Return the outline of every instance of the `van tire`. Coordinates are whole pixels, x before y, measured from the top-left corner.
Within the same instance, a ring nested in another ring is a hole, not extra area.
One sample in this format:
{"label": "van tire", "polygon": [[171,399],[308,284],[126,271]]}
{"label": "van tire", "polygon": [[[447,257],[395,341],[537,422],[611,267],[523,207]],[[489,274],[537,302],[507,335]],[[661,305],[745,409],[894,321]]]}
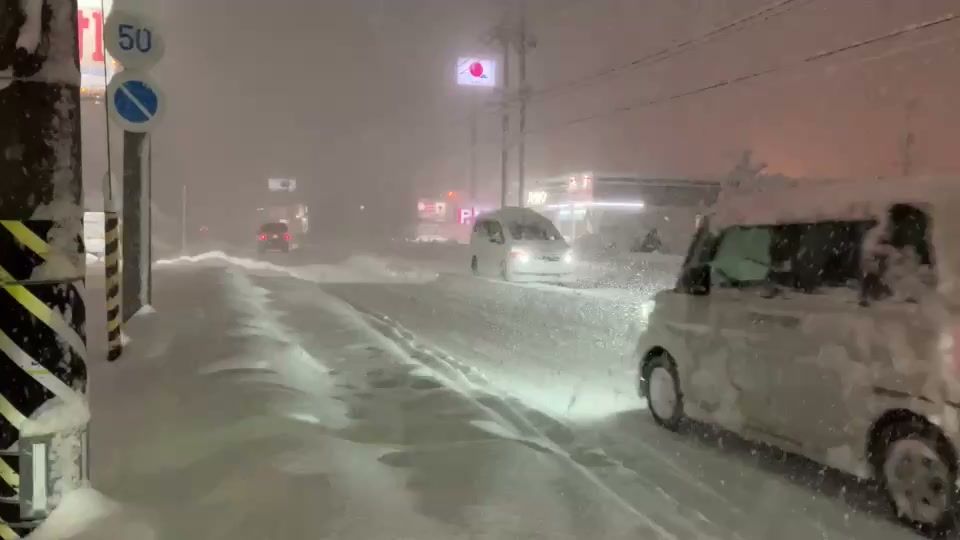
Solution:
{"label": "van tire", "polygon": [[[937,536],[953,529],[956,523],[956,506],[958,501],[957,466],[952,456],[956,454],[947,439],[937,427],[922,421],[904,421],[889,426],[883,430],[880,440],[885,442],[878,458],[876,472],[882,489],[894,514],[899,521],[925,535]],[[918,497],[912,501],[925,503],[928,499],[919,494],[911,493],[911,487],[915,491],[918,485],[902,486],[907,482],[890,477],[896,474],[898,456],[902,456],[900,464],[909,468],[905,473],[913,477],[912,482],[921,481],[920,489],[925,489],[933,497],[943,497],[944,512],[935,519],[922,519],[917,515],[909,515],[900,510],[905,503],[904,497]],[[909,463],[921,460],[921,464],[912,469]]]}
{"label": "van tire", "polygon": [[683,408],[683,397],[680,387],[679,378],[675,362],[668,353],[664,352],[648,360],[644,366],[645,393],[648,407],[655,422],[661,426],[671,431],[678,431],[684,419]]}

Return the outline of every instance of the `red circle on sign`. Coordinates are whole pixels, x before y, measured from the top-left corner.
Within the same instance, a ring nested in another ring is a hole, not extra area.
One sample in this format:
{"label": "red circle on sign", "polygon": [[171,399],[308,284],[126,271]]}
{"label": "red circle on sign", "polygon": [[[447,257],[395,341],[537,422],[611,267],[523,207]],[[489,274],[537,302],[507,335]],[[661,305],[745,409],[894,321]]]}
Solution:
{"label": "red circle on sign", "polygon": [[484,71],[483,65],[479,62],[475,62],[470,65],[469,70],[470,74],[474,77],[480,77],[483,75]]}

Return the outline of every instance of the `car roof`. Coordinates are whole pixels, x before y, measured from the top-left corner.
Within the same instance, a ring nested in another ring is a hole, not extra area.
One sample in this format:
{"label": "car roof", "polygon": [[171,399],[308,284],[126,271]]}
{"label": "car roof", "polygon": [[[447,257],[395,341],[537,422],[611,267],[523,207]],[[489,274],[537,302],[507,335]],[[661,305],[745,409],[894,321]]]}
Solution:
{"label": "car roof", "polygon": [[752,189],[725,189],[719,200],[708,213],[713,228],[740,225],[769,225],[783,223],[809,223],[821,221],[847,221],[877,219],[892,205],[900,203],[935,207],[960,202],[960,177],[921,177],[859,180],[795,180],[768,187],[760,185]]}

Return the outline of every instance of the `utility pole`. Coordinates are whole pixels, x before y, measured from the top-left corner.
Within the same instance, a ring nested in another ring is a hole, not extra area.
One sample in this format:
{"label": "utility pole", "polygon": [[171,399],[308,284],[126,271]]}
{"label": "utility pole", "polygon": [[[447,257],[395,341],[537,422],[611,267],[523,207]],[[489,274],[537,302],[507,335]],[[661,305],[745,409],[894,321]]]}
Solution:
{"label": "utility pole", "polygon": [[528,44],[525,2],[521,1],[518,7],[521,11],[518,41],[519,75],[518,93],[519,97],[519,130],[518,153],[518,206],[522,208],[525,204],[525,146],[526,112],[528,94],[526,86],[526,60]]}
{"label": "utility pole", "polygon": [[470,160],[469,183],[469,203],[476,207],[477,199],[477,155],[478,123],[478,114],[477,105],[475,99],[471,106],[470,121]]}
{"label": "utility pole", "polygon": [[505,22],[498,30],[498,37],[503,48],[503,90],[501,106],[502,110],[501,158],[501,208],[507,207],[508,181],[509,141],[509,126],[510,122],[509,95],[510,90],[509,81],[510,70],[509,68],[511,32]]}
{"label": "utility pole", "polygon": [[65,424],[50,432],[35,421],[41,414],[59,418],[84,418],[88,415],[85,397],[86,381],[85,305],[81,292],[86,272],[82,230],[81,136],[78,25],[76,0],[0,0],[0,150],[0,333],[0,539],[9,540],[26,536],[44,521],[62,495],[79,487],[85,479],[86,420]]}
{"label": "utility pole", "polygon": [[187,256],[187,201],[188,189],[186,183],[182,187],[181,216],[181,255]]}

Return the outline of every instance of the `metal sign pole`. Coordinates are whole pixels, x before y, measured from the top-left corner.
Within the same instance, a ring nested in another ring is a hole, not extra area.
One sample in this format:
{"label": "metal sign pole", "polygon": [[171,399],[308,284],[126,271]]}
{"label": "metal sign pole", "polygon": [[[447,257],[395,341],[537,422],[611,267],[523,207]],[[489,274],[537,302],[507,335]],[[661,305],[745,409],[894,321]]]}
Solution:
{"label": "metal sign pole", "polygon": [[143,178],[144,166],[143,161],[146,134],[124,131],[123,156],[123,194],[122,217],[122,317],[124,322],[129,321],[141,308],[146,282],[143,278],[143,251],[149,247],[142,245],[144,229],[143,203],[145,188]]}

